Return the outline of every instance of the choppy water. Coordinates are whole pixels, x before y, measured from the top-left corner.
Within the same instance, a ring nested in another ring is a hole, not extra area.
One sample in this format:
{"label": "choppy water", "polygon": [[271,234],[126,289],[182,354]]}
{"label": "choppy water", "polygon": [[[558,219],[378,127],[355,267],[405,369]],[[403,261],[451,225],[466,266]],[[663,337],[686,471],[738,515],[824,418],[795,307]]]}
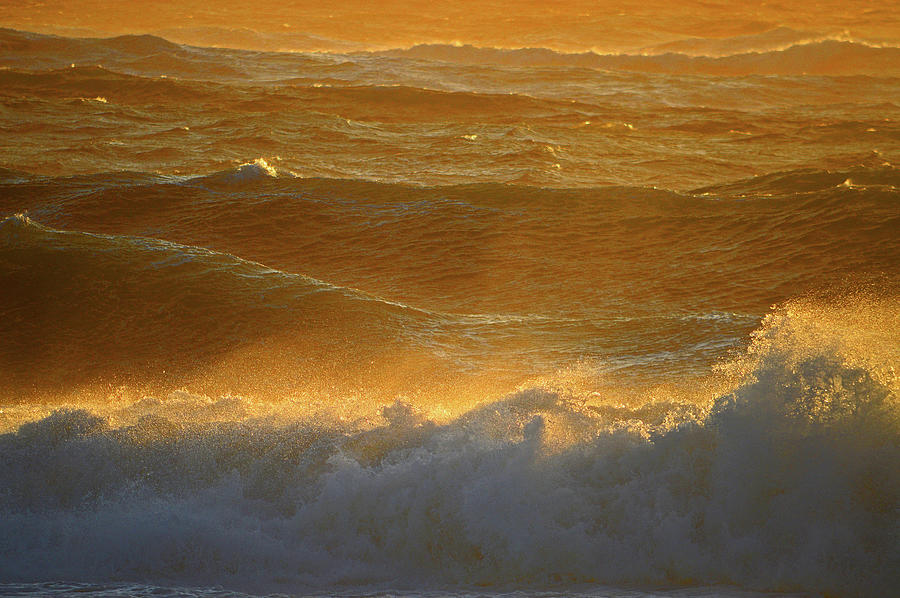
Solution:
{"label": "choppy water", "polygon": [[280,53],[182,46],[153,36],[79,39],[0,30],[0,591],[5,595],[235,595],[229,591],[307,595],[750,596],[757,592],[878,596],[900,588],[900,380],[900,108],[900,48],[779,29],[765,35],[669,44],[645,54],[567,54],[546,49],[504,50],[447,45],[348,53]]}

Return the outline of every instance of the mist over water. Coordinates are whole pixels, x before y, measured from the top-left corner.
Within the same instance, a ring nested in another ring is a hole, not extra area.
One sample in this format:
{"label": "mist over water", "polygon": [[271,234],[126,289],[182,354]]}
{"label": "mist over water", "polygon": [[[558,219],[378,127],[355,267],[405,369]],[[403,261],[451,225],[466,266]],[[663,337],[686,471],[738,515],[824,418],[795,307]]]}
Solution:
{"label": "mist over water", "polygon": [[[553,36],[534,25],[528,43],[481,43],[474,25],[456,41],[424,36],[397,44],[405,25],[374,44],[377,17],[359,38],[179,25],[160,36],[60,37],[14,29],[0,29],[0,571],[2,595],[123,596],[283,592],[292,595],[748,596],[774,592],[786,595],[883,596],[900,586],[900,379],[900,156],[898,43],[888,20],[856,16],[852,32],[821,24],[733,21],[733,30],[704,34],[640,21],[631,40],[585,46],[582,29],[563,19]],[[211,43],[247,50],[180,45],[186,36]]]}

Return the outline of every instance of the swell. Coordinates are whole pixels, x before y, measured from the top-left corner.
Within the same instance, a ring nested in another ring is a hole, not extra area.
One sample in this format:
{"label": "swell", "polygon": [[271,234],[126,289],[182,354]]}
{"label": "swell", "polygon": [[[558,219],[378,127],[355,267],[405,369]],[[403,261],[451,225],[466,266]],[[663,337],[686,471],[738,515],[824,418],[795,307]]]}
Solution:
{"label": "swell", "polygon": [[[237,393],[264,401],[286,396],[313,396],[317,404],[329,398],[343,403],[349,393],[369,401],[408,394],[426,402],[454,393],[462,397],[514,387],[524,379],[549,372],[583,357],[591,335],[611,351],[630,333],[632,343],[643,343],[660,327],[674,332],[668,338],[689,347],[697,341],[690,335],[675,334],[690,325],[698,334],[744,321],[730,317],[692,325],[678,315],[664,314],[598,320],[595,315],[497,311],[475,314],[477,288],[464,291],[470,298],[454,313],[422,309],[368,293],[273,269],[223,252],[146,237],[54,230],[19,214],[0,222],[0,280],[5,290],[0,302],[0,330],[5,340],[0,353],[0,368],[4,373],[0,394],[4,406],[58,404],[76,398],[105,405],[118,393],[163,393],[182,386],[204,393]],[[422,262],[405,264],[406,272],[367,272],[365,282],[390,275],[395,289],[422,271]],[[457,287],[474,273],[466,268],[453,273],[445,268],[420,283],[435,289],[434,280]],[[245,235],[249,247],[261,241],[256,228],[234,232]],[[658,343],[646,342],[643,352],[659,351]],[[524,306],[512,299],[499,307]],[[384,255],[369,254],[370,261],[384,260]],[[298,249],[292,239],[284,246]]]}
{"label": "swell", "polygon": [[865,596],[889,593],[897,585],[896,506],[900,493],[896,360],[897,295],[852,292],[825,302],[812,298],[794,301],[769,313],[747,352],[719,373],[733,385],[707,403],[657,402],[623,407],[614,392],[586,403],[537,387],[489,401],[443,422],[402,401],[384,407],[372,418],[350,422],[334,417],[299,418],[292,403],[278,416],[236,396],[217,400],[180,393],[123,405],[104,416],[85,410],[61,410],[0,436],[3,551],[0,575],[6,581],[133,579],[274,591],[364,587],[551,589],[574,583],[631,584],[651,586],[737,584],[745,588]]}
{"label": "swell", "polygon": [[[621,300],[641,305],[646,291],[676,309],[696,309],[703,305],[718,305],[732,311],[755,313],[812,285],[824,272],[836,279],[856,273],[895,271],[900,248],[894,233],[899,222],[895,202],[900,181],[894,166],[861,166],[834,171],[802,170],[777,173],[684,193],[642,188],[548,189],[493,184],[429,187],[296,177],[263,161],[204,177],[174,179],[140,174],[39,179],[5,184],[0,210],[24,212],[53,227],[109,234],[151,236],[235,255],[288,272],[298,272],[421,307],[465,313],[565,313],[567,304],[610,306]],[[666,267],[675,260],[683,269]]]}
{"label": "swell", "polygon": [[233,83],[260,80],[268,81],[295,78],[298,70],[329,71],[340,74],[347,61],[339,54],[333,57],[329,54],[260,52],[222,48],[206,48],[176,44],[153,35],[127,35],[109,38],[69,38],[0,28],[0,48],[5,50],[0,58],[0,65],[13,69],[34,71],[59,70],[75,65],[79,67],[98,66],[121,73],[152,78],[163,76],[196,80],[221,80]]}

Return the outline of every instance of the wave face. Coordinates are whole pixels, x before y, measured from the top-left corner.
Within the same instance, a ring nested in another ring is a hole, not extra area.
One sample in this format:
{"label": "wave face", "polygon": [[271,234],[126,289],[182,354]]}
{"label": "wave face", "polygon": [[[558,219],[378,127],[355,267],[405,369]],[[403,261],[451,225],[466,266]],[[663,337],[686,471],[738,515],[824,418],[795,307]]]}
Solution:
{"label": "wave face", "polygon": [[[898,585],[900,240],[897,44],[882,29],[868,35],[736,17],[708,30],[663,28],[664,13],[638,31],[610,31],[609,50],[584,45],[574,20],[570,45],[524,35],[514,44],[459,34],[474,45],[418,36],[419,45],[342,38],[330,30],[233,29],[202,21],[164,23],[170,34],[71,38],[0,29],[0,594],[119,596],[281,592],[296,595],[425,595],[626,596],[889,595]],[[246,50],[182,45],[178,34],[251,46]],[[292,42],[331,52],[270,52]]]}

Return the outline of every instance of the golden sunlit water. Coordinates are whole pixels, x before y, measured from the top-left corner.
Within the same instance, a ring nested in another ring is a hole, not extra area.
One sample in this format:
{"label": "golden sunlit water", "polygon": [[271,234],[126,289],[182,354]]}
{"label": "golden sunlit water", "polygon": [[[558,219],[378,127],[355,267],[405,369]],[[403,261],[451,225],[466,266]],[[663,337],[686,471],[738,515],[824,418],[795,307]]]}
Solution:
{"label": "golden sunlit water", "polygon": [[892,2],[631,1],[505,2],[133,2],[64,0],[0,4],[0,596],[143,596],[606,596],[890,596],[900,587],[900,169],[900,9]]}

